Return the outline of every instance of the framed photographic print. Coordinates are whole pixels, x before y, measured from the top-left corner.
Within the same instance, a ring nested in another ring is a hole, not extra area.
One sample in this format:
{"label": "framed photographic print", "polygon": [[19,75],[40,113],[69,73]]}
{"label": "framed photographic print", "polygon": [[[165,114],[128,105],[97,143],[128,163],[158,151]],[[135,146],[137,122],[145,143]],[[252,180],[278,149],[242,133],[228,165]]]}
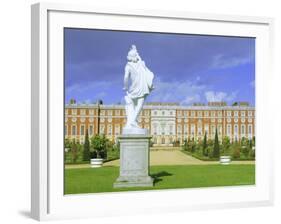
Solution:
{"label": "framed photographic print", "polygon": [[32,6],[32,193],[31,205],[32,217],[39,220],[66,218],[91,217],[197,209],[270,205],[273,201],[272,183],[273,179],[273,154],[270,131],[270,106],[268,101],[272,72],[272,33],[273,19],[267,18],[175,12],[115,9],[98,9],[94,7],[40,3]]}

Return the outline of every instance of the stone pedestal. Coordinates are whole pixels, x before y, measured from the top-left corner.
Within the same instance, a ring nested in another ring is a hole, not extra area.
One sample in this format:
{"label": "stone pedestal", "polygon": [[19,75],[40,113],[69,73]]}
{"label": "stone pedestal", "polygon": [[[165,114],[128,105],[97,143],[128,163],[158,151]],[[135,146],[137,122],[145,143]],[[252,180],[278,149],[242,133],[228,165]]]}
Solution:
{"label": "stone pedestal", "polygon": [[149,141],[152,136],[145,134],[124,134],[119,136],[120,148],[120,174],[115,183],[114,184],[114,188],[127,187],[149,187],[153,186],[153,179],[149,175]]}

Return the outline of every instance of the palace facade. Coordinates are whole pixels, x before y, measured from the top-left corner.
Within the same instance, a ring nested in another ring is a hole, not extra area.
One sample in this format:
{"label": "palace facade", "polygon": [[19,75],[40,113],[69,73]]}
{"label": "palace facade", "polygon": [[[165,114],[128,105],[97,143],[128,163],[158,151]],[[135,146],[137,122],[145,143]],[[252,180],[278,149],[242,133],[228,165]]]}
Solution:
{"label": "palace facade", "polygon": [[[229,137],[231,141],[239,141],[243,137],[250,139],[255,135],[255,108],[248,105],[248,103],[236,103],[230,106],[223,102],[212,102],[207,105],[199,104],[195,104],[192,106],[183,106],[176,103],[147,103],[143,108],[139,117],[139,125],[144,128],[148,129],[152,136],[152,140],[155,146],[172,146],[174,141],[179,141],[181,145],[185,139],[203,140],[205,134],[207,134],[208,139],[214,139],[216,128],[218,132],[219,140],[225,136]],[[111,141],[116,141],[118,135],[120,135],[126,122],[126,118],[124,105],[83,104],[76,104],[74,100],[70,103],[65,105],[65,138],[74,139],[83,143],[85,137],[87,129],[90,137],[98,133],[105,134]]]}

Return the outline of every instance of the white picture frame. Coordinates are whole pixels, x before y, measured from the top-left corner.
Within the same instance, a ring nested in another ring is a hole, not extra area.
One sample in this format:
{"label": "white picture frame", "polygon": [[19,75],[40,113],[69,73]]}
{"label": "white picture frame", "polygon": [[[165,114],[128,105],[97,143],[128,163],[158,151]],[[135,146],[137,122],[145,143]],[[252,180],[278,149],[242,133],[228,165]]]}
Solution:
{"label": "white picture frame", "polygon": [[[270,124],[271,120],[270,107],[268,99],[270,92],[272,77],[273,19],[268,18],[180,12],[116,9],[104,9],[87,6],[41,3],[32,5],[32,125],[32,158],[31,175],[32,179],[31,188],[31,213],[33,218],[39,220],[109,216],[144,213],[175,211],[182,211],[198,209],[271,205],[273,201],[273,149],[270,132]],[[256,175],[256,186],[229,187],[217,187],[207,188],[111,193],[88,194],[69,196],[63,195],[63,102],[63,27],[114,29],[125,30],[173,32],[216,35],[251,36],[256,37],[256,134],[257,138]]]}

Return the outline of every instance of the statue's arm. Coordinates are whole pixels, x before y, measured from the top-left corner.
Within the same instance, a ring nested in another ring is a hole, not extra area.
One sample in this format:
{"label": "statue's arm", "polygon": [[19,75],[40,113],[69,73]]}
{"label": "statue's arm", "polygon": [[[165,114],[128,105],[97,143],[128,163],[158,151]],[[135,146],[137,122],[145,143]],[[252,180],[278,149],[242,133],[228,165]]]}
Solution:
{"label": "statue's arm", "polygon": [[126,65],[125,68],[124,81],[124,85],[123,89],[126,90],[128,90],[129,87],[128,86],[130,73],[128,65]]}

